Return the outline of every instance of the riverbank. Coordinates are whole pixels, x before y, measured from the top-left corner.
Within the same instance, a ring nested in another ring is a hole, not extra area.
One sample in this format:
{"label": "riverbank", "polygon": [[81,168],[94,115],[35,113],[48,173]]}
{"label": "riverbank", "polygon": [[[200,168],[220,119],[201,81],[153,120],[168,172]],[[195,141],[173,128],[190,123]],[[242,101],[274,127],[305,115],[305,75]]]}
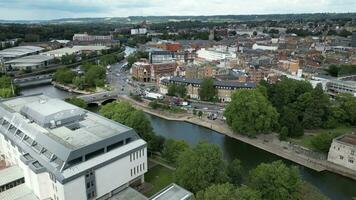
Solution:
{"label": "riverbank", "polygon": [[84,95],[90,94],[92,93],[87,91],[81,90],[79,90],[75,88],[71,87],[70,86],[58,83],[59,82],[52,81],[51,84],[55,87],[62,90],[72,93]]}
{"label": "riverbank", "polygon": [[296,148],[296,146],[291,144],[287,142],[281,142],[276,134],[261,135],[256,138],[249,138],[245,136],[238,134],[234,133],[223,121],[214,121],[203,118],[200,118],[191,114],[186,113],[182,114],[168,113],[163,111],[155,110],[151,109],[146,103],[134,101],[134,100],[128,97],[119,97],[125,100],[131,102],[133,106],[142,110],[147,113],[167,120],[187,122],[203,127],[210,129],[216,132],[238,140],[251,145],[258,148],[276,155],[301,165],[319,172],[325,171],[325,170],[356,180],[356,172],[341,166],[332,163],[326,160],[322,159],[317,159],[308,155],[302,152],[305,150],[302,148]]}

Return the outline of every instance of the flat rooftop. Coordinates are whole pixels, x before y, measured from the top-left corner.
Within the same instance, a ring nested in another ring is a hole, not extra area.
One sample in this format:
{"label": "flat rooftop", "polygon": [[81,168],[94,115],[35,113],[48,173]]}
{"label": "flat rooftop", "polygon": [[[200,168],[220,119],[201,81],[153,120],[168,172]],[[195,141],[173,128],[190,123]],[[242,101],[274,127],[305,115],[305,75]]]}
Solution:
{"label": "flat rooftop", "polygon": [[0,170],[0,186],[5,185],[9,183],[13,182],[20,179],[24,177],[22,170],[18,167],[16,166],[13,166]]}
{"label": "flat rooftop", "polygon": [[74,48],[64,47],[66,48],[62,48],[54,50],[41,53],[41,55],[61,54],[69,54],[69,55],[79,52],[79,50]]}
{"label": "flat rooftop", "polygon": [[185,189],[174,183],[173,183],[159,192],[154,195],[154,196],[149,199],[151,200],[188,200],[193,198],[193,194]]}
{"label": "flat rooftop", "polygon": [[114,195],[107,200],[147,200],[149,199],[137,191],[130,187],[129,187]]}
{"label": "flat rooftop", "polygon": [[0,51],[0,57],[7,57],[11,58],[11,57],[15,58],[16,57],[20,57],[25,55],[30,54],[44,50],[43,48],[35,46],[17,46],[19,47],[8,48]]}
{"label": "flat rooftop", "polygon": [[40,63],[54,59],[53,58],[52,56],[42,55],[29,55],[31,56],[27,56],[15,59],[5,62],[5,64],[9,64],[22,63]]}
{"label": "flat rooftop", "polygon": [[38,200],[38,199],[31,189],[26,186],[26,184],[22,184],[20,185],[19,185],[10,189],[0,193],[0,199],[3,200]]}
{"label": "flat rooftop", "polygon": [[[107,119],[94,113],[88,112],[80,108],[61,100],[52,98],[42,95],[36,95],[34,96],[20,97],[4,101],[3,104],[14,111],[20,113],[24,116],[24,114],[20,112],[25,110],[27,115],[30,115],[25,117],[37,122],[26,124],[29,126],[48,136],[57,142],[72,150],[87,146],[109,137],[132,130],[131,128]],[[44,125],[53,121],[57,124],[60,120],[64,121],[68,117],[80,116],[84,117],[76,122],[76,128],[64,125],[57,126],[53,128],[48,127]]]}

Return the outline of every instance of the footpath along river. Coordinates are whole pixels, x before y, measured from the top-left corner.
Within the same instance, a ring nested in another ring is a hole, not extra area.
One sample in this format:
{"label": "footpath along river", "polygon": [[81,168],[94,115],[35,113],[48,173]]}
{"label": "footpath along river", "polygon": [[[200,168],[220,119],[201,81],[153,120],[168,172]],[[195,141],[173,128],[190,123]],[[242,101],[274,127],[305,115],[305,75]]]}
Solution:
{"label": "footpath along river", "polygon": [[[318,173],[312,170],[285,160],[275,155],[239,141],[213,131],[190,123],[166,120],[152,115],[148,115],[155,132],[163,137],[168,138],[184,140],[193,145],[203,140],[212,143],[217,144],[221,149],[225,157],[228,161],[236,158],[240,159],[243,164],[246,173],[262,162],[270,162],[276,160],[283,160],[290,165],[295,165],[299,167],[302,176],[304,180],[308,181],[318,188],[323,193],[333,200],[350,200],[354,197],[356,197],[356,181],[344,177],[333,173],[327,172]],[[26,95],[39,93],[43,93],[49,96],[62,99],[73,95],[69,93],[55,88],[51,85],[37,86],[39,87],[25,88],[22,90],[22,94]]]}

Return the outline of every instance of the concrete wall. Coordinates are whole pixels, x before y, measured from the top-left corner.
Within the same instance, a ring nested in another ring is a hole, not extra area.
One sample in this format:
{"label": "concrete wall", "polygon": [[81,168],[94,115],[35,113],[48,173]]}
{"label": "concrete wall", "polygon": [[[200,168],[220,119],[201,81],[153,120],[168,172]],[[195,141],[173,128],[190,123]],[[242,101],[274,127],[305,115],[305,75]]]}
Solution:
{"label": "concrete wall", "polygon": [[334,140],[330,148],[328,156],[328,161],[332,162],[339,165],[343,166],[356,171],[356,147],[354,146],[345,144],[336,140]]}

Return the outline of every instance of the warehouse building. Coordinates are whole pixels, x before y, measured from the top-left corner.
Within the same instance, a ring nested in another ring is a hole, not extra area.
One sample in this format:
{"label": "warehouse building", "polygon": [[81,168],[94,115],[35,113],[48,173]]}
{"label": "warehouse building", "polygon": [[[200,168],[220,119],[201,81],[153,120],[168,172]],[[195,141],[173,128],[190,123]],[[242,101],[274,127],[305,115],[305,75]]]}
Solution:
{"label": "warehouse building", "polygon": [[27,56],[15,59],[8,61],[7,60],[4,64],[8,72],[9,71],[29,70],[34,70],[38,69],[45,68],[49,65],[50,65],[54,58],[55,57],[44,55],[29,55],[31,56]]}
{"label": "warehouse building", "polygon": [[6,61],[22,57],[30,55],[34,55],[39,53],[43,51],[44,49],[40,47],[34,46],[17,46],[19,47],[15,47],[6,49],[0,51],[0,58]]}

